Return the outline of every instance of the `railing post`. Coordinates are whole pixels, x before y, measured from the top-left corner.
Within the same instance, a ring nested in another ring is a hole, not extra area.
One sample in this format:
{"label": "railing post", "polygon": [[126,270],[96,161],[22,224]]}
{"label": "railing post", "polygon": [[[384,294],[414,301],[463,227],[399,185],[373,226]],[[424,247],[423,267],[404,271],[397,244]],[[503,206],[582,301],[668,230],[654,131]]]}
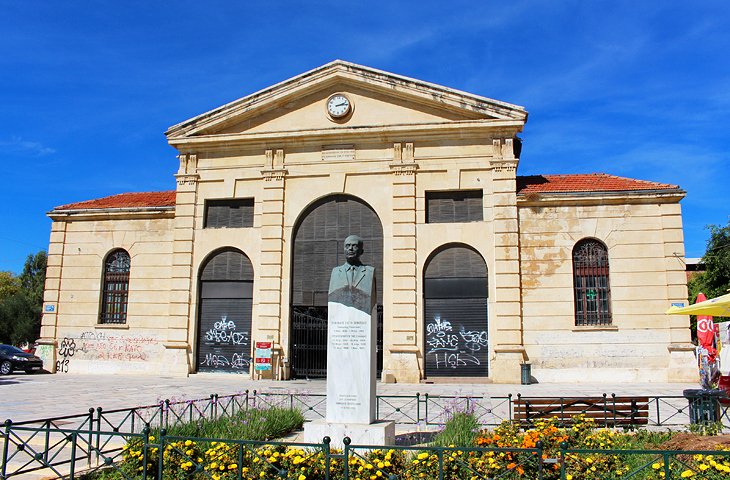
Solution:
{"label": "railing post", "polygon": [[664,468],[664,472],[665,476],[663,477],[667,480],[671,480],[671,473],[669,461],[669,455],[671,455],[667,452],[663,452]]}
{"label": "railing post", "polygon": [[160,438],[159,440],[160,444],[158,452],[158,474],[157,479],[163,479],[164,457],[165,447],[166,449],[165,443],[167,431],[165,428],[160,430]]}
{"label": "railing post", "polygon": [[541,480],[543,479],[543,442],[540,440],[536,442],[536,443],[538,463],[538,479]]}
{"label": "railing post", "polygon": [[254,410],[256,408],[257,398],[257,391],[255,388],[253,391],[253,406]]}
{"label": "railing post", "polygon": [[508,395],[508,418],[511,422],[513,420],[513,416],[512,399],[512,395],[510,392]]}
{"label": "railing post", "polygon": [[43,458],[45,463],[48,463],[48,454],[50,443],[50,425],[51,423],[49,419],[44,422],[45,433],[44,440],[44,447]]}
{"label": "railing post", "polygon": [[6,419],[5,424],[4,440],[2,458],[2,464],[0,470],[0,478],[4,479],[7,478],[7,462],[8,458],[9,442],[12,424],[12,419]]}
{"label": "railing post", "polygon": [[[89,417],[87,453],[87,466],[90,467],[91,465],[92,451],[94,443],[93,441],[94,437],[94,408],[89,408]],[[96,448],[96,459],[98,464],[99,453]],[[98,432],[97,435],[98,438]]]}
{"label": "railing post", "polygon": [[349,446],[352,440],[348,437],[343,438],[344,449],[343,447],[344,463],[344,480],[349,480],[349,463],[350,450]]}
{"label": "railing post", "polygon": [[439,480],[444,480],[443,463],[443,455],[444,449],[443,447],[439,447],[438,451],[439,475]]}
{"label": "railing post", "polygon": [[325,456],[325,480],[329,480],[330,476],[330,465],[331,457],[330,459],[331,452],[330,447],[331,439],[328,435],[323,438],[323,449]]}
{"label": "railing post", "polygon": [[425,413],[424,417],[426,425],[430,424],[429,423],[429,394],[427,393],[423,396],[425,396]]}
{"label": "railing post", "polygon": [[655,402],[656,406],[657,418],[657,426],[661,426],[660,410],[659,401],[658,397],[654,397]]}
{"label": "railing post", "polygon": [[[607,395],[605,392],[602,394],[603,398],[604,424],[604,428],[608,428],[608,420],[607,399]],[[616,394],[612,393],[613,403],[613,425],[616,426],[616,410],[615,395]]]}
{"label": "railing post", "polygon": [[416,421],[418,424],[421,420],[420,411],[420,393],[416,391],[417,412],[416,413]]}
{"label": "railing post", "polygon": [[71,435],[72,439],[72,443],[71,456],[70,465],[69,478],[73,479],[75,475],[76,453],[77,444],[77,440],[78,434],[75,430]]}
{"label": "railing post", "polygon": [[169,417],[170,405],[170,401],[171,400],[167,399],[164,402],[164,422],[165,423],[161,424],[161,428],[169,428]]}
{"label": "railing post", "polygon": [[144,436],[143,441],[143,480],[147,479],[147,475],[149,456],[149,436],[150,430],[149,426],[145,426],[142,432]]}
{"label": "railing post", "polygon": [[560,454],[559,458],[560,464],[560,473],[561,471],[560,478],[562,480],[566,480],[566,472],[565,470],[566,464],[565,460],[567,455],[566,454],[567,446],[568,446],[567,442],[560,442]]}
{"label": "railing post", "polygon": [[238,445],[238,459],[237,457],[238,463],[237,476],[238,480],[242,480],[243,476],[244,446],[241,442]]}
{"label": "railing post", "polygon": [[245,391],[245,410],[247,411],[249,407],[249,391],[247,388]]}

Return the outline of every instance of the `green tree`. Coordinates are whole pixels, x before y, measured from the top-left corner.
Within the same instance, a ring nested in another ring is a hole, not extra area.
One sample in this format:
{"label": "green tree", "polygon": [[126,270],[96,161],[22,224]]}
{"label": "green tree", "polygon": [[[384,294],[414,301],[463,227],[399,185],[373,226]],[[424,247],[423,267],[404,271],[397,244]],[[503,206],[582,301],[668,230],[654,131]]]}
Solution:
{"label": "green tree", "polygon": [[730,220],[725,227],[714,225],[709,225],[710,237],[708,241],[706,251],[702,259],[705,269],[703,273],[692,278],[688,283],[690,302],[694,303],[696,296],[699,292],[704,292],[708,299],[720,296],[728,293],[730,289]]}
{"label": "green tree", "polygon": [[8,272],[0,272],[0,343],[20,344],[26,342],[31,343],[37,339],[40,333],[45,275],[47,259],[46,252],[41,251],[33,255],[28,255],[22,273],[17,277]]}

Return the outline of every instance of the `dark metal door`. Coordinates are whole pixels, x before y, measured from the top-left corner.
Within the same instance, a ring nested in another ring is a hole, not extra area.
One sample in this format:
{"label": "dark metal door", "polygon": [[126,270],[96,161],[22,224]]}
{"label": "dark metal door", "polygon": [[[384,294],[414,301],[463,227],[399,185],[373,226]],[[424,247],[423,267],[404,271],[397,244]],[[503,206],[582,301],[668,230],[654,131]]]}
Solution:
{"label": "dark metal door", "polygon": [[251,365],[251,340],[253,293],[253,270],[249,259],[241,252],[231,249],[226,249],[212,256],[205,264],[201,272],[199,286],[199,312],[197,352],[197,370],[203,372],[225,372],[248,373]]}
{"label": "dark metal door", "polygon": [[464,376],[471,377],[488,375],[488,336],[486,264],[479,254],[467,247],[455,246],[440,251],[428,263],[424,276],[424,318],[425,372],[427,377],[441,377]]}
{"label": "dark metal door", "polygon": [[293,238],[292,273],[290,356],[291,373],[293,378],[324,378],[326,374],[327,332],[327,297],[331,272],[334,267],[344,263],[343,244],[345,238],[352,234],[358,235],[363,239],[365,251],[361,258],[362,262],[375,267],[376,275],[378,315],[378,344],[377,356],[378,372],[382,371],[382,275],[383,241],[382,226],[378,217],[370,207],[356,198],[345,195],[333,195],[316,202],[303,213],[296,227]]}

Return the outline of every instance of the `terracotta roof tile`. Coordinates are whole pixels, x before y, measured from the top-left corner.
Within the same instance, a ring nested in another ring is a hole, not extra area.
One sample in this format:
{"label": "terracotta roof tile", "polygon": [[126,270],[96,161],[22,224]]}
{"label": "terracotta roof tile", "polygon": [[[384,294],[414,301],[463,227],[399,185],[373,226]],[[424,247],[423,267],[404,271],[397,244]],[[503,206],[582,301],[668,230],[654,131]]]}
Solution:
{"label": "terracotta roof tile", "polygon": [[125,208],[164,207],[175,206],[176,198],[176,191],[147,192],[138,192],[126,193],[85,201],[55,207],[55,210],[104,209]]}
{"label": "terracotta roof tile", "polygon": [[680,186],[615,176],[602,173],[586,174],[546,175],[517,176],[517,194],[542,193],[600,192],[638,191],[643,190],[677,190]]}

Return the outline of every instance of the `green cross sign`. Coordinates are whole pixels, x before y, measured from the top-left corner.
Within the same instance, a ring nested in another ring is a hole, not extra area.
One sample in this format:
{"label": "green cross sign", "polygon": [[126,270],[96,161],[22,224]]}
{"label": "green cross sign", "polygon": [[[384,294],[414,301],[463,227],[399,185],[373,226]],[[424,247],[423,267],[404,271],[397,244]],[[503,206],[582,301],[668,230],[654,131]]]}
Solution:
{"label": "green cross sign", "polygon": [[597,294],[595,290],[591,289],[586,292],[586,298],[587,296],[590,300],[594,300],[597,295]]}

